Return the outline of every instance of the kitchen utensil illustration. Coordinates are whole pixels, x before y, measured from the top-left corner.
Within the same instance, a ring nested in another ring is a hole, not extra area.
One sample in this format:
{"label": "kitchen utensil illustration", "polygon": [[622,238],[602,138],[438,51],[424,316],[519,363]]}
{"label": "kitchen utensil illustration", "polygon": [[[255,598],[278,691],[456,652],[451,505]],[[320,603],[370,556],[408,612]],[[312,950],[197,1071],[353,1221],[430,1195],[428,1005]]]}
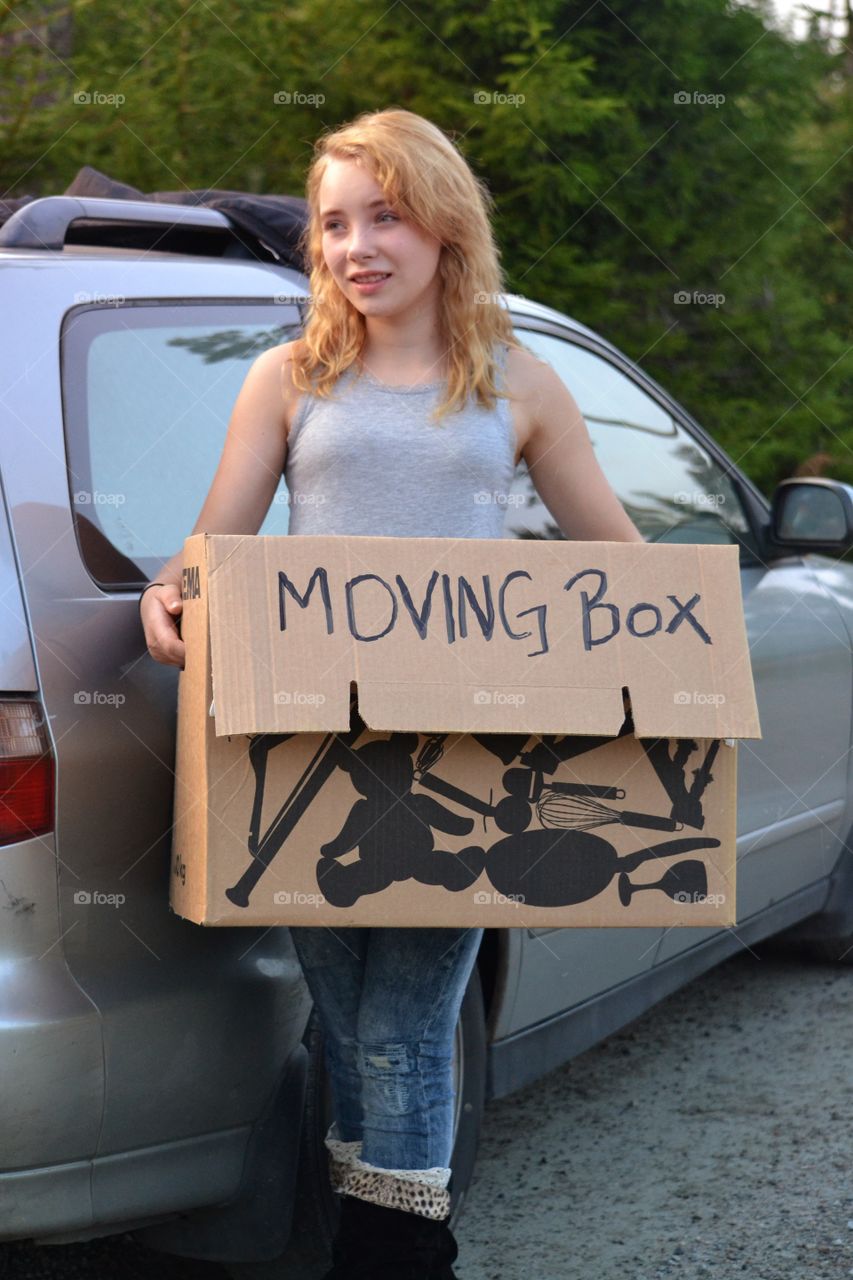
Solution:
{"label": "kitchen utensil illustration", "polygon": [[[443,757],[448,734],[428,735],[413,763],[417,733],[394,733],[388,738],[376,738],[352,749],[366,727],[358,716],[354,693],[351,700],[351,727],[347,734],[326,734],[265,833],[260,831],[268,752],[294,735],[258,735],[248,748],[256,782],[248,843],[252,862],[226,896],[237,905],[247,907],[251,892],[326,781],[338,770],[348,773],[358,795],[337,835],[322,846],[316,870],[318,886],[332,905],[351,906],[364,894],[380,892],[394,881],[411,878],[457,891],[471,886],[484,872],[497,890],[534,905],[559,906],[585,901],[603,891],[617,874],[625,875],[647,859],[668,857],[721,843],[709,837],[673,840],[620,856],[606,840],[590,833],[589,827],[617,824],[635,828],[676,831],[679,820],[610,807],[602,801],[624,799],[625,790],[614,785],[544,781],[563,757],[574,757],[613,740],[601,737],[562,739],[522,752],[531,735],[474,735],[480,744],[508,766],[501,778],[503,794],[482,799],[431,772]],[[709,750],[689,792],[684,785],[683,766],[695,742],[670,757],[668,740],[652,742],[650,758],[659,777],[667,776],[667,794],[693,806],[711,779]],[[434,846],[435,830],[466,836],[475,823],[422,791],[439,796],[480,817],[485,831],[489,820],[506,836],[495,844],[471,844],[456,854]],[[664,877],[659,885],[626,887],[624,893],[655,886],[667,893],[675,881]],[[344,864],[337,859],[356,848],[359,859]],[[535,812],[543,827],[528,831]]]}
{"label": "kitchen utensil illustration", "polygon": [[588,795],[564,792],[558,784],[545,788],[537,803],[537,812],[544,827],[586,829],[609,824],[620,824],[635,828],[653,829],[671,832],[681,828],[682,824],[677,823],[674,819],[627,810],[615,810]]}
{"label": "kitchen utensil illustration", "polygon": [[684,824],[700,830],[704,827],[705,819],[701,804],[701,798],[713,778],[711,768],[720,746],[720,739],[715,739],[710,742],[701,765],[692,771],[694,780],[688,789],[685,782],[685,765],[692,752],[698,750],[698,743],[690,739],[677,740],[674,752],[670,754],[671,739],[639,739],[672,804],[671,816]]}
{"label": "kitchen utensil illustration", "polygon": [[[607,887],[616,873],[631,871],[650,857],[669,857],[700,848],[719,847],[719,839],[691,837],[659,844],[619,858],[612,846],[602,838],[591,836],[584,827],[616,822],[662,830],[676,830],[675,820],[627,811],[612,810],[594,798],[596,794],[625,795],[619,788],[568,783],[543,784],[541,771],[534,768],[512,768],[505,771],[502,781],[507,795],[495,804],[482,800],[422,769],[427,760],[432,768],[441,757],[441,742],[436,738],[426,743],[415,765],[418,783],[490,818],[509,835],[489,848],[484,870],[488,878],[499,891],[533,905],[560,906],[587,900]],[[536,803],[541,820],[542,805],[561,805],[558,827],[569,828],[564,836],[554,836],[549,829],[528,831],[532,803]],[[572,817],[564,809],[568,804],[581,806]]]}
{"label": "kitchen utensil illustration", "polygon": [[[675,740],[675,748],[671,755],[671,738],[638,739],[672,803],[670,817],[674,823],[689,826],[701,831],[706,823],[700,799],[713,779],[711,768],[720,746],[720,739],[711,740],[700,766],[692,771],[694,780],[688,789],[685,780],[685,767],[691,754],[698,749],[698,742],[690,739]],[[553,773],[559,764],[613,740],[601,737],[544,735],[531,750],[520,754],[520,761],[545,775]],[[632,720],[628,715],[617,737],[633,732]]]}
{"label": "kitchen utensil illustration", "polygon": [[708,888],[706,866],[701,860],[689,859],[678,863],[668,869],[660,879],[652,883],[633,883],[625,871],[620,873],[617,885],[619,898],[623,906],[629,906],[634,893],[652,889],[659,889],[674,900],[693,902],[706,897]]}
{"label": "kitchen utensil illustration", "polygon": [[365,727],[358,714],[355,693],[350,694],[350,729],[344,734],[331,733],[324,735],[314,755],[264,834],[260,836],[260,825],[266,777],[267,759],[270,751],[294,735],[259,734],[250,744],[249,754],[255,777],[255,793],[247,848],[253,859],[235,885],[225,890],[226,897],[237,906],[247,907],[252,891],[311,802],[344,758]]}
{"label": "kitchen utensil illustration", "polygon": [[673,819],[626,810],[614,810],[599,802],[601,798],[624,798],[625,790],[612,786],[577,783],[544,783],[541,771],[535,768],[513,768],[506,771],[502,779],[509,803],[484,801],[433,775],[428,770],[441,760],[443,736],[436,735],[425,742],[415,766],[415,778],[423,786],[433,790],[482,815],[492,817],[500,829],[509,832],[526,828],[532,817],[531,804],[535,804],[538,816],[544,826],[583,829],[612,823],[671,832],[680,828]]}
{"label": "kitchen utensil illustration", "polygon": [[633,735],[633,719],[629,713],[615,736],[540,734],[536,743],[529,751],[520,753],[519,758],[522,764],[535,769],[545,775],[552,774],[560,764],[601,747],[605,746],[616,738]]}
{"label": "kitchen utensil illustration", "polygon": [[620,856],[606,840],[587,831],[569,830],[558,831],[537,829],[505,837],[490,848],[485,870],[489,880],[499,892],[528,906],[565,906],[587,901],[607,888],[615,875],[633,870],[648,859],[668,857],[702,848],[718,847],[721,841],[708,837],[688,837],[661,843]]}

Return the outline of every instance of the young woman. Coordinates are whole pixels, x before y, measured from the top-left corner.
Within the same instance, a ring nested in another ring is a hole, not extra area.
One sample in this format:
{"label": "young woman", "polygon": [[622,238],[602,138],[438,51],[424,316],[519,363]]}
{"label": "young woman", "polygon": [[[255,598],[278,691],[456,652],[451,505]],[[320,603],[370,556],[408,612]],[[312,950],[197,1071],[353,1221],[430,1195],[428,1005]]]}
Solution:
{"label": "young woman", "polygon": [[[404,109],[369,112],[318,139],[307,182],[309,217],[304,244],[310,269],[311,310],[301,339],[265,352],[252,364],[235,404],[220,463],[193,532],[258,533],[283,471],[291,494],[291,534],[470,537],[503,537],[505,502],[516,464],[523,456],[541,498],[567,538],[642,541],[597,463],[581,411],[555,372],[519,345],[499,297],[504,284],[490,222],[490,197],[453,143],[433,123]],[[483,932],[482,928],[299,928],[290,933],[324,1029],[336,1118],[326,1137],[332,1183],[344,1199],[330,1278],[450,1278],[457,1249],[449,1225],[453,1109],[452,1046],[459,1011]],[[154,659],[183,666],[183,646],[174,623],[180,612],[180,554],[169,561],[139,602],[147,645]]]}

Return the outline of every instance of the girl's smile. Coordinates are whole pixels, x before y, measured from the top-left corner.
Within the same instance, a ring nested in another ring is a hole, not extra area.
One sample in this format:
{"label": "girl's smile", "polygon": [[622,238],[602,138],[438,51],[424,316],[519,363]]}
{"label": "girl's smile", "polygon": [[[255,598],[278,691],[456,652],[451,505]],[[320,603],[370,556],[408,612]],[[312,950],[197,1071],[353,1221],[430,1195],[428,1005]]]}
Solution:
{"label": "girl's smile", "polygon": [[383,286],[391,277],[391,273],[378,274],[374,273],[368,274],[364,273],[350,278],[353,282],[360,293],[371,293],[375,292]]}

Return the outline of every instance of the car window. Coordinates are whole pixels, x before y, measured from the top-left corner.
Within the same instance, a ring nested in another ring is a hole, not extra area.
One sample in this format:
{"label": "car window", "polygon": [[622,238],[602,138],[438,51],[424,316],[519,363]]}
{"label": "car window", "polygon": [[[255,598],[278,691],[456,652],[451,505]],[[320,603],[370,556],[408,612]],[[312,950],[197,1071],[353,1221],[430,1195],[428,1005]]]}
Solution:
{"label": "car window", "polygon": [[[148,579],[180,548],[196,522],[220,458],[231,411],[252,361],[264,350],[297,337],[301,327],[296,306],[232,302],[225,304],[156,302],[118,306],[77,308],[66,318],[61,347],[63,394],[69,481],[76,532],[85,563],[94,580],[104,587],[132,586]],[[284,534],[288,527],[288,492],[282,477],[260,534]]]}
{"label": "car window", "polygon": [[[560,375],[582,410],[599,463],[609,482],[636,526],[648,541],[691,543],[739,543],[753,549],[753,535],[735,486],[718,462],[657,400],[603,356],[567,339],[527,329],[518,329],[515,336],[531,352],[548,363]],[[523,460],[519,465],[507,509],[505,530],[508,536],[554,538],[563,537],[536,491]]]}
{"label": "car window", "polygon": [[[83,560],[96,583],[107,588],[133,587],[149,579],[178,550],[195,523],[219,461],[231,411],[250,364],[262,351],[297,337],[302,327],[296,306],[234,301],[222,304],[156,301],[117,306],[76,308],[67,316],[60,345],[70,494],[76,532]],[[604,473],[637,526],[649,541],[708,542],[751,542],[751,534],[734,486],[708,452],[638,385],[602,357],[566,339],[525,329],[516,332],[520,342],[555,368],[579,402]],[[507,509],[507,536],[548,538],[563,537],[535,490],[523,460],[518,467]],[[283,477],[259,533],[286,534],[289,526],[289,495]]]}

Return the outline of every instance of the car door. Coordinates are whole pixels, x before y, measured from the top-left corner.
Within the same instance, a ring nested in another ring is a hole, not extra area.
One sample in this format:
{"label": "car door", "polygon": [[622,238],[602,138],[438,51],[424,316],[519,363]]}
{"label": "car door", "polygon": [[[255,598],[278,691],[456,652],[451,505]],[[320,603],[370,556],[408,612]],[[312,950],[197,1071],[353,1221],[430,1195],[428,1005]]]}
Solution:
{"label": "car door", "polygon": [[[151,661],[144,647],[136,601],[140,580],[151,579],[193,528],[219,460],[231,409],[253,358],[275,343],[296,335],[300,321],[296,304],[227,296],[228,289],[258,287],[231,265],[204,264],[211,300],[173,295],[190,284],[180,266],[141,262],[116,264],[126,295],[120,305],[86,303],[65,313],[61,352],[65,430],[75,538],[64,536],[67,509],[19,514],[17,536],[41,565],[35,623],[53,660],[42,664],[46,705],[55,733],[60,780],[60,896],[67,918],[63,952],[76,981],[101,1013],[105,1082],[98,1154],[110,1154],[226,1128],[237,1143],[244,1124],[257,1118],[306,1019],[311,1003],[284,930],[200,929],[173,913],[168,904],[177,669]],[[283,479],[259,533],[285,533],[289,516]],[[74,893],[93,887],[120,905],[95,909]]]}
{"label": "car door", "polygon": [[[745,617],[763,739],[741,741],[738,746],[737,917],[739,921],[826,874],[838,852],[838,828],[846,797],[847,755],[850,744],[850,652],[846,631],[830,597],[801,558],[793,555],[768,566],[759,561],[751,527],[735,481],[737,468],[690,427],[688,418],[625,360],[584,334],[526,325],[517,331],[518,340],[557,371],[581,407],[601,467],[634,522],[649,541],[740,544]],[[715,930],[673,927],[666,929],[527,929],[513,1024],[515,1030],[570,1007],[701,941]],[[515,501],[508,505],[506,532],[512,536],[562,537],[521,462],[514,485]]]}

